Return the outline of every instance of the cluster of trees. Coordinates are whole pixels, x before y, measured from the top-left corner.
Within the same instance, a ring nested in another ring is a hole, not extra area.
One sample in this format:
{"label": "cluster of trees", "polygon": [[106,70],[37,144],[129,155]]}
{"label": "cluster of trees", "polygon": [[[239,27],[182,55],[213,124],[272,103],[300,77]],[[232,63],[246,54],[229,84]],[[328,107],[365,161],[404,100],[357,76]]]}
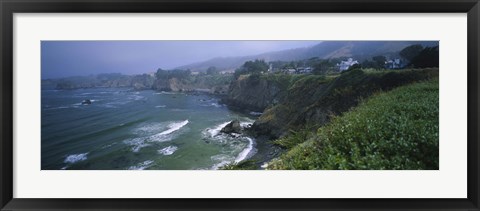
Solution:
{"label": "cluster of trees", "polygon": [[329,72],[334,72],[338,69],[336,65],[342,60],[338,58],[332,59],[320,59],[316,58],[318,59],[310,59],[312,69],[312,73],[317,75],[321,75],[325,74]]}
{"label": "cluster of trees", "polygon": [[368,68],[381,69],[385,68],[385,63],[387,60],[388,59],[384,56],[380,55],[379,56],[375,56],[370,60],[366,60],[361,63],[361,66],[365,68]]}
{"label": "cluster of trees", "polygon": [[427,47],[425,48],[421,51],[414,57],[410,60],[410,64],[414,67],[420,68],[433,67],[439,67],[439,46],[434,46],[436,47]]}
{"label": "cluster of trees", "polygon": [[266,72],[268,70],[269,66],[264,60],[255,60],[253,61],[249,61],[245,62],[242,66],[235,71],[234,76],[236,80],[240,75],[250,74],[257,75],[258,75],[262,73],[262,72]]}
{"label": "cluster of trees", "polygon": [[[405,48],[401,50],[398,54],[403,60],[405,64],[404,65],[405,67],[416,68],[439,67],[439,46],[429,47],[423,47],[422,45],[416,44],[417,45],[412,45]],[[380,55],[371,58],[371,60],[366,60],[361,63],[361,68],[368,68],[381,69],[385,68],[385,63],[387,60],[386,56]]]}
{"label": "cluster of trees", "polygon": [[189,70],[164,70],[160,68],[156,70],[155,77],[158,79],[168,79],[175,78],[182,79],[187,78],[191,75],[191,71]]}
{"label": "cluster of trees", "polygon": [[308,59],[303,60],[293,61],[285,62],[287,61],[276,61],[270,62],[272,65],[274,69],[297,69],[302,67],[304,68],[308,67],[312,68],[312,73],[315,74],[324,74],[328,72],[332,72],[337,70],[336,64],[340,62],[343,59],[341,58],[325,59],[321,59],[317,57],[313,57]]}
{"label": "cluster of trees", "polygon": [[206,74],[209,75],[215,75],[220,73],[220,71],[214,66],[209,67],[206,71]]}

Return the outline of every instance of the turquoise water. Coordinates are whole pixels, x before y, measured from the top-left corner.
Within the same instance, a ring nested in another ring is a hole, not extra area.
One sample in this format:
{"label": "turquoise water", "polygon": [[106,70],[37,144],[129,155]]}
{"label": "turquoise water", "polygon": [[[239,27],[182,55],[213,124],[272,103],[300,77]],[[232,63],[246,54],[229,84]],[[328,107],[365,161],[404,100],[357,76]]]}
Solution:
{"label": "turquoise water", "polygon": [[[242,122],[242,126],[247,127],[254,120],[231,111],[225,106],[218,103],[218,99],[208,95],[193,95],[181,93],[157,92],[152,90],[140,91],[132,91],[128,89],[112,88],[96,88],[92,89],[66,90],[42,90],[41,151],[41,162],[42,170],[78,169],[83,170],[89,169],[96,170],[145,170],[158,169],[179,170],[202,169],[215,169],[230,162],[238,162],[251,156],[255,153],[255,144],[253,139],[241,135],[237,137],[220,133],[220,129],[230,121],[238,119]],[[89,98],[93,104],[82,106],[81,102]]]}

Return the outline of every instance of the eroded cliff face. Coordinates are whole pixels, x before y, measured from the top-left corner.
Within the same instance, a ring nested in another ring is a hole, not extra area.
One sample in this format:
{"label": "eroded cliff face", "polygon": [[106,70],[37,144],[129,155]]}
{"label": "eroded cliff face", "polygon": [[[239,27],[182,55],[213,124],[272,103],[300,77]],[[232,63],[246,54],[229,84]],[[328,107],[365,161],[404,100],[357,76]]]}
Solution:
{"label": "eroded cliff face", "polygon": [[198,80],[188,80],[176,78],[172,78],[168,79],[156,79],[153,85],[153,89],[159,91],[185,92],[203,92],[213,94],[223,95],[227,94],[228,90],[228,84],[223,84],[209,83],[202,79]]}
{"label": "eroded cliff face", "polygon": [[223,99],[223,102],[236,109],[259,112],[263,112],[268,107],[277,104],[286,94],[288,83],[287,77],[283,76],[270,77],[250,75],[243,75],[231,83],[229,89],[227,98]]}
{"label": "eroded cliff face", "polygon": [[264,77],[253,79],[249,77],[240,78],[231,84],[228,100],[228,104],[250,109],[257,109],[264,112],[251,127],[252,132],[258,136],[265,136],[276,138],[286,135],[289,131],[304,128],[317,128],[329,122],[332,115],[339,115],[357,105],[362,99],[367,98],[376,92],[389,90],[399,86],[414,82],[438,77],[438,69],[423,69],[421,70],[407,70],[366,73],[360,70],[354,70],[346,72],[335,78],[329,78],[313,75],[289,76],[291,79],[274,80]]}

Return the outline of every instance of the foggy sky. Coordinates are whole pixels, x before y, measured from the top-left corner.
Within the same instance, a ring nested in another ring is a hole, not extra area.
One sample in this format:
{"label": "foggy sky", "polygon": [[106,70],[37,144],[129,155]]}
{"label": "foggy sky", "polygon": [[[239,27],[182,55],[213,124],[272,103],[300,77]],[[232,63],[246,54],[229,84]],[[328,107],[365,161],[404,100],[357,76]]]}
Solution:
{"label": "foggy sky", "polygon": [[320,42],[318,41],[41,41],[41,63],[42,79],[55,78],[105,73],[139,74],[156,71],[158,68],[167,69],[171,69],[176,67],[206,60],[217,57],[228,57],[254,55],[267,52],[312,46]]}

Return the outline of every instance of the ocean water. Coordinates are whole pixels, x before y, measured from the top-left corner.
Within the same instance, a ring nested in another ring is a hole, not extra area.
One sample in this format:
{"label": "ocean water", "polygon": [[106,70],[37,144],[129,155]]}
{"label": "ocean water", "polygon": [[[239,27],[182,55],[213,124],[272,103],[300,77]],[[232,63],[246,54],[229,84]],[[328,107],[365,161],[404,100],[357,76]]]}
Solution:
{"label": "ocean water", "polygon": [[[41,162],[42,170],[165,170],[185,170],[216,169],[226,164],[241,161],[255,154],[255,139],[241,135],[236,137],[221,133],[220,129],[234,119],[239,119],[243,127],[248,127],[254,121],[247,117],[229,110],[226,106],[219,104],[217,98],[207,95],[195,95],[180,93],[158,92],[152,90],[134,91],[124,88],[95,88],[91,89],[65,90],[42,90],[41,113]],[[89,98],[93,104],[82,106],[81,102]]]}

